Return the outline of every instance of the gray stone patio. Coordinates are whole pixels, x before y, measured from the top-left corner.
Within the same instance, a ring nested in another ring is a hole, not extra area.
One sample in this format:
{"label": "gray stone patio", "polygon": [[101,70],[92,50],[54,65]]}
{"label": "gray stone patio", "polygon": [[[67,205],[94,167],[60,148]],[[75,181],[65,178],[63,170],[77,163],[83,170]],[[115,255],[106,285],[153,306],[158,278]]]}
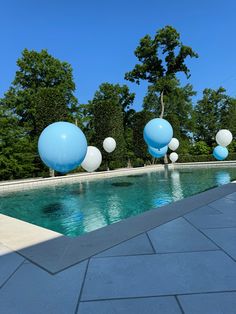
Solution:
{"label": "gray stone patio", "polygon": [[0,313],[7,314],[69,314],[73,313],[80,314],[170,314],[174,313],[199,314],[236,314],[236,191],[198,208],[190,212],[121,243],[75,265],[53,274],[45,270],[4,246],[0,244]]}

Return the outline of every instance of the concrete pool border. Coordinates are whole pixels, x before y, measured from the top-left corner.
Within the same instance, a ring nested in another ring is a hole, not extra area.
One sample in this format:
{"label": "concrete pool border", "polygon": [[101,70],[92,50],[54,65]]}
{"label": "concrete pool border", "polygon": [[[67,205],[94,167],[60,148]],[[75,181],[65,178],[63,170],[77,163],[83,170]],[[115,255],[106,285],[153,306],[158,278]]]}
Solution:
{"label": "concrete pool border", "polygon": [[[65,176],[54,177],[44,178],[36,178],[19,180],[5,181],[0,182],[0,195],[7,193],[20,191],[24,190],[41,188],[45,187],[62,185],[67,184],[71,184],[95,180],[124,176],[140,173],[150,172],[157,171],[162,171],[165,167],[162,163],[157,165],[151,165],[143,167],[131,168],[126,168],[118,169],[110,171],[105,171],[90,173],[85,172],[85,173],[70,174]],[[184,163],[168,164],[168,169],[177,169],[185,167],[187,168],[190,167],[231,167],[236,166],[236,161],[215,161],[211,162],[204,162]]]}
{"label": "concrete pool border", "polygon": [[235,183],[231,183],[215,188],[206,191],[173,203],[162,207],[151,210],[137,216],[129,218],[119,222],[91,232],[87,234],[73,238],[68,237],[44,228],[39,227],[23,221],[0,214],[0,243],[19,253],[27,259],[52,274],[54,274],[102,252],[112,247],[163,224],[182,216],[190,212],[236,191],[236,187]]}

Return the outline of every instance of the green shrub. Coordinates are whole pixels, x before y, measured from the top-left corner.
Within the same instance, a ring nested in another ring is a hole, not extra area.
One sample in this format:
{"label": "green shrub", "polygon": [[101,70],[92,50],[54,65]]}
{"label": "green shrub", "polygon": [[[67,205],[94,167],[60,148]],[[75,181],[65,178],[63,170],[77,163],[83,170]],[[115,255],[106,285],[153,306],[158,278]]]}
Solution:
{"label": "green shrub", "polygon": [[[189,155],[183,155],[179,154],[179,157],[178,162],[182,163],[189,162],[202,162],[213,161],[217,161],[213,156],[212,154],[204,155],[193,155],[187,154]],[[232,160],[236,160],[236,153],[232,153],[227,157],[226,161]]]}
{"label": "green shrub", "polygon": [[132,161],[132,166],[135,167],[140,167],[144,166],[144,160],[140,158],[137,158]]}

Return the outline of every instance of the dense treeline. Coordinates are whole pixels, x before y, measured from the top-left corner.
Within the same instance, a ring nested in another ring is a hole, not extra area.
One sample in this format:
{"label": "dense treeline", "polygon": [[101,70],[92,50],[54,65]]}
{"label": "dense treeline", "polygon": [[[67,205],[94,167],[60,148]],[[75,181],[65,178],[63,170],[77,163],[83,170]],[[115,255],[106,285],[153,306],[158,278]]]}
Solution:
{"label": "dense treeline", "polygon": [[[126,80],[138,84],[143,80],[148,82],[148,88],[142,104],[143,109],[137,113],[133,108],[135,96],[126,85],[112,84],[104,82],[95,93],[93,99],[86,104],[79,104],[74,94],[75,90],[72,68],[67,62],[62,62],[52,56],[45,50],[38,52],[25,49],[17,62],[18,69],[14,79],[9,89],[0,101],[0,180],[14,179],[38,176],[48,176],[49,172],[39,159],[37,148],[37,143],[39,135],[46,126],[56,121],[68,121],[77,124],[85,132],[89,145],[95,145],[103,152],[103,162],[100,169],[125,167],[130,165],[135,166],[161,161],[154,161],[148,153],[143,138],[143,128],[148,121],[155,117],[164,117],[172,124],[174,131],[174,136],[180,140],[180,147],[178,151],[181,161],[211,160],[211,153],[215,143],[214,137],[219,128],[228,128],[236,136],[236,99],[227,95],[225,90],[222,86],[215,90],[206,88],[201,99],[194,106],[192,98],[197,94],[191,84],[182,86],[177,74],[183,72],[189,79],[190,71],[186,64],[186,59],[199,57],[191,47],[183,45],[178,32],[170,25],[156,32],[153,38],[147,35],[141,39],[135,53],[138,62],[131,71],[124,74]],[[110,136],[114,137],[117,143],[117,148],[112,154],[108,154],[103,150],[102,145],[104,138]],[[229,147],[231,154],[236,151],[235,141]]]}

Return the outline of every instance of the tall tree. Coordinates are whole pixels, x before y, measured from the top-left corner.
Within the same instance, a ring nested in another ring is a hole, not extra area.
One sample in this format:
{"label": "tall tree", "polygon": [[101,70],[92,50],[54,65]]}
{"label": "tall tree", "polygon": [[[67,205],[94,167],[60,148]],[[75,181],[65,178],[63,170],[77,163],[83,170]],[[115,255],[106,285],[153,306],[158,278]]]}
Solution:
{"label": "tall tree", "polygon": [[[73,79],[71,66],[67,62],[62,62],[52,56],[45,50],[38,52],[34,50],[30,51],[26,49],[22,52],[22,56],[17,61],[18,69],[12,84],[2,100],[5,106],[15,120],[17,125],[21,128],[26,139],[30,135],[31,146],[31,157],[27,162],[34,160],[30,168],[35,170],[30,174],[32,176],[45,169],[37,154],[37,143],[38,137],[43,129],[50,123],[61,120],[73,121],[74,116],[77,109],[77,100],[74,95],[75,85]],[[20,147],[15,146],[15,154]]]}
{"label": "tall tree", "polygon": [[115,139],[117,143],[117,147],[115,151],[110,155],[104,152],[103,156],[104,162],[112,161],[118,165],[123,166],[126,160],[126,145],[124,137],[124,111],[131,102],[132,96],[133,95],[128,92],[126,87],[125,90],[125,95],[123,92],[124,88],[117,84],[116,85],[105,83],[100,86],[93,99],[91,103],[92,104],[93,122],[92,124],[94,128],[94,141],[95,145],[99,148],[103,150],[102,147],[103,140],[107,137],[111,136]]}
{"label": "tall tree", "polygon": [[76,109],[77,100],[73,94],[75,87],[72,74],[72,69],[70,65],[55,58],[48,53],[47,50],[42,50],[41,52],[31,51],[24,49],[22,53],[22,57],[17,60],[18,69],[16,72],[15,78],[9,90],[5,95],[5,101],[9,108],[11,108],[18,117],[22,125],[26,125],[30,130],[30,135],[35,136],[39,135],[37,131],[38,128],[37,123],[40,121],[36,118],[37,104],[35,98],[39,92],[42,93],[41,89],[52,88],[63,96],[64,100],[63,107],[66,102],[67,109],[72,115]]}
{"label": "tall tree", "polygon": [[34,172],[35,168],[33,164],[34,155],[32,153],[32,143],[26,131],[23,127],[19,125],[19,122],[17,118],[6,106],[6,105],[2,99],[0,102],[0,180],[6,180],[32,176],[33,171]]}
{"label": "tall tree", "polygon": [[[228,121],[230,121],[229,115],[230,115],[231,108],[234,110],[235,106],[229,96],[226,95],[224,88],[221,87],[216,90],[210,89],[208,88],[203,90],[203,97],[198,102],[196,106],[194,111],[195,117],[195,136],[196,140],[201,140],[205,142],[208,146],[212,147],[215,143],[215,136],[217,132],[220,128],[227,128]],[[232,102],[232,108],[230,105]]]}
{"label": "tall tree", "polygon": [[[174,80],[173,78],[173,88],[168,94],[164,96],[165,109],[164,118],[167,116],[168,120],[171,124],[174,130],[174,135],[179,139],[185,139],[192,131],[194,126],[192,114],[193,113],[192,100],[192,96],[196,94],[196,93],[193,89],[192,85],[188,84],[183,87],[180,86],[179,80]],[[154,89],[150,86],[147,94],[144,99],[143,106],[144,110],[152,111],[156,117],[161,110],[161,106],[158,95],[156,93]],[[174,85],[175,81],[175,87]]]}
{"label": "tall tree", "polygon": [[161,104],[161,110],[160,117],[163,117],[164,113],[164,105],[163,96],[172,92],[176,85],[176,74],[182,72],[188,77],[190,77],[190,71],[185,62],[187,57],[198,57],[197,53],[193,51],[191,47],[183,45],[180,39],[180,35],[172,26],[167,26],[157,31],[153,39],[150,35],[147,35],[140,40],[139,46],[135,49],[135,54],[138,59],[139,63],[135,65],[133,70],[125,74],[125,79],[140,84],[141,79],[147,81],[151,87],[153,92],[157,93]]}
{"label": "tall tree", "polygon": [[144,127],[148,121],[155,117],[154,113],[151,112],[146,110],[141,110],[143,111],[137,112],[135,113],[132,120],[133,138],[133,148],[135,156],[141,159],[145,162],[150,159],[151,159],[151,157],[147,152],[147,147],[143,137],[143,131]]}

